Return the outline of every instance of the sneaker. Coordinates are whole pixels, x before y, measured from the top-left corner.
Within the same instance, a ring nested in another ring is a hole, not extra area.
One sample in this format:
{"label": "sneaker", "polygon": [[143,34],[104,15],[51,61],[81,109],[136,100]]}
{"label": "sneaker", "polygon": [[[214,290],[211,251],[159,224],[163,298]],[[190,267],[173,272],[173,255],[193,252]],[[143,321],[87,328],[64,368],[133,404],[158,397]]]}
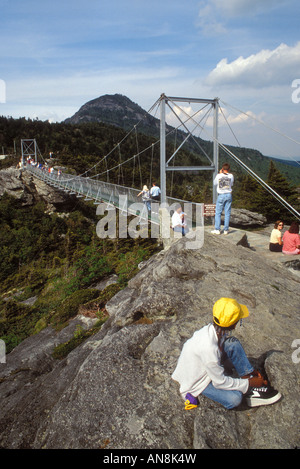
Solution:
{"label": "sneaker", "polygon": [[215,230],[211,231],[212,234],[216,234],[220,235],[220,230]]}
{"label": "sneaker", "polygon": [[189,393],[187,393],[185,397],[186,397],[185,406],[185,410],[189,410],[197,407],[199,403],[197,398],[193,396]]}
{"label": "sneaker", "polygon": [[228,235],[229,231],[227,229],[225,232],[224,230],[224,235]]}
{"label": "sneaker", "polygon": [[245,396],[246,397],[246,401],[249,407],[255,407],[265,405],[269,405],[274,403],[278,401],[281,397],[280,393],[270,386],[265,386],[267,387],[263,387],[257,388],[251,387],[248,391]]}

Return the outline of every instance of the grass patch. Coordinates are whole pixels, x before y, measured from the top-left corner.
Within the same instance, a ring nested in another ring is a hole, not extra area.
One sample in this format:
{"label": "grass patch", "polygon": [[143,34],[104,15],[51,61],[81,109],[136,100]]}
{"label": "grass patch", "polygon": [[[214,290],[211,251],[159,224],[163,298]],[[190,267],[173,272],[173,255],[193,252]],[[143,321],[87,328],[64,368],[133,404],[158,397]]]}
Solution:
{"label": "grass patch", "polygon": [[70,340],[66,342],[55,347],[52,353],[53,358],[62,360],[61,359],[65,358],[68,354],[81,344],[88,338],[92,336],[98,332],[106,321],[108,316],[98,320],[96,324],[90,329],[86,331],[79,327],[75,330],[74,335]]}

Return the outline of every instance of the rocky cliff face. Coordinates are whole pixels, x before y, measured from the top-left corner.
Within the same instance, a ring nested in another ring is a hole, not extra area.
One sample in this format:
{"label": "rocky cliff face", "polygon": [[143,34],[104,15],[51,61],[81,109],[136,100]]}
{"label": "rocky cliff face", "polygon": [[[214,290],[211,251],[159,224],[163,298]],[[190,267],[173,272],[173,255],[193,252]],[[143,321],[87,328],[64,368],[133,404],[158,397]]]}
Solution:
{"label": "rocky cliff face", "polygon": [[67,210],[72,207],[76,197],[57,190],[49,185],[38,179],[33,177],[32,174],[25,170],[21,170],[11,167],[0,171],[0,198],[5,192],[20,200],[23,205],[32,205],[42,199],[46,203],[48,211],[59,210],[57,211]]}
{"label": "rocky cliff face", "polygon": [[[81,448],[132,449],[273,448],[293,448],[300,445],[299,428],[299,362],[293,342],[300,338],[299,321],[299,278],[284,266],[266,259],[249,249],[229,243],[226,239],[206,234],[203,247],[198,250],[187,249],[187,239],[178,240],[167,250],[161,252],[150,259],[130,282],[127,288],[116,295],[105,305],[110,317],[100,331],[70,353],[65,359],[55,360],[51,355],[54,345],[64,342],[72,335],[77,321],[90,328],[85,318],[79,317],[59,333],[49,328],[26,340],[7,356],[6,364],[0,364],[1,431],[0,444],[2,448]],[[210,322],[213,303],[222,296],[235,298],[249,307],[250,316],[234,333],[242,342],[251,361],[266,373],[272,385],[282,393],[283,399],[274,405],[252,409],[243,404],[235,410],[229,411],[201,396],[199,407],[186,412],[176,384],[171,378],[183,344],[195,331]]]}

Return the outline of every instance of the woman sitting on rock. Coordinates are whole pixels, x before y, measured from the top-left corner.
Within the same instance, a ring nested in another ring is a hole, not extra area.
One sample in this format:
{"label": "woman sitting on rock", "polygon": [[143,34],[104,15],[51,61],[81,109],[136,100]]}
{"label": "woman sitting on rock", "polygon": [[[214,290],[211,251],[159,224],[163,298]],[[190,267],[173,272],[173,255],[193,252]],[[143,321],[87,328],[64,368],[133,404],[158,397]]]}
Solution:
{"label": "woman sitting on rock", "polygon": [[271,233],[269,245],[269,250],[273,252],[281,252],[283,243],[282,242],[281,232],[283,228],[284,224],[281,220],[279,220],[275,222],[274,227]]}
{"label": "woman sitting on rock", "polygon": [[299,224],[296,222],[292,222],[290,227],[288,231],[285,232],[282,239],[283,239],[283,247],[282,252],[285,254],[291,255],[295,255],[300,254],[300,243],[299,228]]}

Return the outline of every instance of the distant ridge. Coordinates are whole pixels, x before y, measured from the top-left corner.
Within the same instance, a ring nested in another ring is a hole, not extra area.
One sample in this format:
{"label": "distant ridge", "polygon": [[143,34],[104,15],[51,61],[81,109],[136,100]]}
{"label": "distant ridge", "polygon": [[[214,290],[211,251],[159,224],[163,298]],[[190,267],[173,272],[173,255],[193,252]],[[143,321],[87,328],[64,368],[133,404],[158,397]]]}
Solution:
{"label": "distant ridge", "polygon": [[272,161],[273,159],[275,163],[278,162],[286,165],[293,166],[299,168],[300,164],[300,159],[298,160],[288,160],[279,158],[271,157]]}

